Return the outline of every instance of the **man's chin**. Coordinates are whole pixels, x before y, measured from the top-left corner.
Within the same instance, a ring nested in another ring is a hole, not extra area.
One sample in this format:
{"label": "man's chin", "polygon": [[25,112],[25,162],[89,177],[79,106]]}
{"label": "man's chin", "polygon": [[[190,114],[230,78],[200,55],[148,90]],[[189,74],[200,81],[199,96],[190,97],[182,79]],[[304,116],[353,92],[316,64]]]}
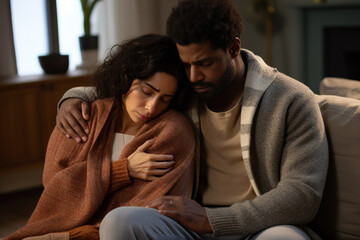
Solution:
{"label": "man's chin", "polygon": [[209,93],[197,93],[197,96],[202,99],[205,100],[211,99],[213,96],[213,94]]}
{"label": "man's chin", "polygon": [[207,88],[197,88],[199,89],[194,88],[194,90],[198,96],[204,99],[206,99],[210,98],[214,95],[214,91],[211,91],[213,90],[209,87],[205,87]]}

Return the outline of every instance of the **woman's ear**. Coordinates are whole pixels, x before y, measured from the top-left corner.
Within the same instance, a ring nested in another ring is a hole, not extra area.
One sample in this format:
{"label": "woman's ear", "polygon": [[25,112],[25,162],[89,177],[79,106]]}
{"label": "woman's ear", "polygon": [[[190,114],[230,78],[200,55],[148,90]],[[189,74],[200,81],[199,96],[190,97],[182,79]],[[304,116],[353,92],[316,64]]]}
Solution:
{"label": "woman's ear", "polygon": [[232,58],[233,58],[237,57],[240,53],[241,46],[241,42],[239,38],[237,36],[231,44],[229,48],[229,53]]}

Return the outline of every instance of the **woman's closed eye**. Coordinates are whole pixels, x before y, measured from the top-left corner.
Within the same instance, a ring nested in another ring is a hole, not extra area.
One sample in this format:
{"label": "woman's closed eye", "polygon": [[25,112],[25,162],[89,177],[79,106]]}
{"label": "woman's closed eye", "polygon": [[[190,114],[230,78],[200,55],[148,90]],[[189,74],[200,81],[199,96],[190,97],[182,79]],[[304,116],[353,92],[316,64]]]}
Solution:
{"label": "woman's closed eye", "polygon": [[146,95],[151,95],[152,94],[152,90],[150,88],[146,87],[142,87],[142,92]]}

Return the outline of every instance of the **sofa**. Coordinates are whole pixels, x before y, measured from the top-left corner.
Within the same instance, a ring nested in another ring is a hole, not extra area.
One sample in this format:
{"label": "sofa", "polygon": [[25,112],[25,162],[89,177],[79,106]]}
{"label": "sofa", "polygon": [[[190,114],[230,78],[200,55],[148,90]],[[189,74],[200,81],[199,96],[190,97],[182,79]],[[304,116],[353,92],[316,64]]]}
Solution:
{"label": "sofa", "polygon": [[317,97],[325,125],[329,146],[329,150],[330,154],[328,174],[323,197],[321,205],[317,214],[311,225],[318,235],[323,239],[360,239],[360,81],[340,78],[324,78],[321,82],[320,89],[320,93]]}

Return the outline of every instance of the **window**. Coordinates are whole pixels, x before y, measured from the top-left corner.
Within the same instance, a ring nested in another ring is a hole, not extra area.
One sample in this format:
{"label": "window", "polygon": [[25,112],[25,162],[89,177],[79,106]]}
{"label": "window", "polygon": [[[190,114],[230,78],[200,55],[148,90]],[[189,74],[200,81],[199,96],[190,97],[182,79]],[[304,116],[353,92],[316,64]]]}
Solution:
{"label": "window", "polygon": [[[81,7],[80,0],[10,0],[11,6],[11,14],[13,29],[13,35],[17,68],[18,70],[18,75],[24,75],[39,74],[43,73],[38,60],[38,56],[47,54],[58,51],[62,54],[69,54],[69,70],[74,70],[81,62],[81,57],[78,38],[83,34],[83,17]],[[54,24],[49,22],[49,20],[55,22],[55,28]],[[54,6],[53,11],[50,6]]]}
{"label": "window", "polygon": [[12,17],[15,51],[18,73],[20,75],[24,75],[37,74],[43,72],[38,61],[38,56],[41,55],[48,54],[49,48],[47,36],[46,13],[45,0],[33,0],[29,1],[19,0],[11,0],[11,13]]}
{"label": "window", "polygon": [[81,64],[81,57],[79,45],[79,36],[83,35],[83,17],[81,7],[80,0],[57,0],[58,31],[59,31],[59,44],[60,54],[69,54],[69,70],[75,69],[77,65]]}

